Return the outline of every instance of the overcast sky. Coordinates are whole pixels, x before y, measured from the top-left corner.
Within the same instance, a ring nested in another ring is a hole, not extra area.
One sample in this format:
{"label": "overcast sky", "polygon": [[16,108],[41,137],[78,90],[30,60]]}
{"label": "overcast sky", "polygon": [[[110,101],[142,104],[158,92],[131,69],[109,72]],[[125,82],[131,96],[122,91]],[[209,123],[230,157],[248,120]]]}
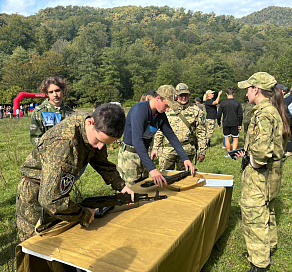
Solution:
{"label": "overcast sky", "polygon": [[217,15],[232,15],[237,18],[239,18],[260,10],[269,6],[292,7],[292,0],[243,0],[239,1],[233,0],[162,0],[153,1],[155,0],[0,0],[0,13],[7,13],[9,14],[16,13],[27,16],[37,13],[40,9],[44,9],[48,7],[54,7],[59,5],[64,6],[70,5],[89,6],[99,8],[110,8],[114,7],[132,5],[145,7],[146,6],[164,6],[166,5],[172,8],[179,8],[183,7],[187,10],[196,11],[201,11],[204,13],[208,13],[213,12]]}

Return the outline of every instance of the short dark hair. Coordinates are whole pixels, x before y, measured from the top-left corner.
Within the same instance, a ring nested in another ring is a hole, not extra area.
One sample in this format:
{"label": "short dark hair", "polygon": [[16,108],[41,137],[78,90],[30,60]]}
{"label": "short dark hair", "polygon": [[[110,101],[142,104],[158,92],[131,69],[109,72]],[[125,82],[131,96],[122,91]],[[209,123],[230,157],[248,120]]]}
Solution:
{"label": "short dark hair", "polygon": [[67,85],[65,80],[58,76],[52,76],[43,80],[40,87],[41,92],[48,94],[48,89],[51,84],[53,84],[59,87],[65,93],[67,90]]}
{"label": "short dark hair", "polygon": [[234,93],[234,88],[232,87],[227,87],[226,89],[226,93],[229,95],[233,95]]}
{"label": "short dark hair", "polygon": [[100,131],[111,137],[115,138],[119,138],[123,135],[125,124],[126,119],[124,110],[119,106],[115,104],[108,103],[104,104],[103,104],[95,109],[92,116],[94,120],[94,126],[97,131]]}
{"label": "short dark hair", "polygon": [[155,90],[151,89],[149,90],[148,90],[146,94],[148,95],[152,95],[150,96],[154,97],[156,93]]}
{"label": "short dark hair", "polygon": [[196,101],[200,102],[201,101],[200,97],[196,97],[195,100]]}

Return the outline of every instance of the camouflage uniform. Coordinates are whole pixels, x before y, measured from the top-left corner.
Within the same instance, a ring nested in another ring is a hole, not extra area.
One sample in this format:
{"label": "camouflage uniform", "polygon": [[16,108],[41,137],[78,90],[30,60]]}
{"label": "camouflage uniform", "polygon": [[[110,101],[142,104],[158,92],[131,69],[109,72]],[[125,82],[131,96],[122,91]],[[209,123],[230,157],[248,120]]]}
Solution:
{"label": "camouflage uniform", "polygon": [[16,201],[16,223],[20,240],[22,241],[34,235],[34,229],[37,222],[40,217],[42,207],[51,215],[68,222],[77,221],[86,227],[92,214],[89,210],[73,202],[70,193],[76,181],[82,174],[88,162],[100,174],[107,184],[111,184],[113,189],[119,190],[124,186],[124,182],[117,171],[115,165],[108,161],[106,147],[100,149],[94,148],[89,144],[85,130],[85,120],[88,115],[82,114],[74,114],[48,131],[41,139],[38,145],[26,159],[21,168],[22,177],[18,186]]}
{"label": "camouflage uniform", "polygon": [[[189,103],[181,107],[180,113],[184,116],[193,128],[193,132],[197,131],[197,138],[198,150],[200,155],[205,155],[207,146],[206,145],[206,130],[204,114],[198,107],[198,106],[192,103]],[[178,115],[178,113],[170,109],[166,114],[169,122],[174,132],[178,138],[191,162],[196,154],[196,148],[194,144],[194,138],[188,127],[185,124]],[[175,169],[175,163],[178,170],[184,170],[185,168],[183,163],[170,143],[165,138],[165,142],[163,146],[164,137],[163,132],[159,131],[155,134],[153,149],[158,149],[162,146],[162,151],[160,152],[159,161],[160,170],[171,170]]]}
{"label": "camouflage uniform", "polygon": [[70,108],[70,107],[63,103],[62,103],[60,107],[57,107],[53,105],[46,99],[43,103],[35,108],[33,112],[31,117],[30,134],[30,140],[32,144],[36,147],[41,136],[49,129],[70,115],[75,112]]}
{"label": "camouflage uniform", "polygon": [[250,111],[254,106],[254,104],[248,103],[243,106],[243,118],[244,134],[244,140],[245,142],[247,131],[248,131],[248,127],[250,123],[251,118],[252,117],[248,114]]}
{"label": "camouflage uniform", "polygon": [[212,137],[215,127],[216,119],[206,119],[206,133],[207,137],[206,135],[208,141],[210,141]]}
{"label": "camouflage uniform", "polygon": [[129,187],[144,179],[148,178],[149,175],[148,172],[139,156],[135,150],[134,146],[129,146],[122,143],[118,154],[118,170],[122,178],[126,181],[126,185]]}
{"label": "camouflage uniform", "polygon": [[275,216],[274,201],[279,192],[281,180],[282,168],[282,157],[284,153],[282,133],[283,133],[283,122],[277,110],[268,99],[264,99],[253,108],[248,115],[252,116],[248,131],[244,149],[253,156],[253,160],[256,164],[263,165],[259,168],[254,168],[249,164],[245,169],[242,176],[242,188],[240,205],[241,205],[243,227],[243,231],[249,255],[248,259],[253,265],[263,268],[267,267],[270,263],[270,251],[276,247],[277,241],[276,219]]}

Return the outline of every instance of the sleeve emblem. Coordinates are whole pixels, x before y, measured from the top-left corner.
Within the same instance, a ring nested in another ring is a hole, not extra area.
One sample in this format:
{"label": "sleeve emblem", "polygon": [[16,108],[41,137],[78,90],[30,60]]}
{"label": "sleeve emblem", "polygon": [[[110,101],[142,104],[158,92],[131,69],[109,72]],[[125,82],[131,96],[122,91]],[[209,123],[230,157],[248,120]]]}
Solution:
{"label": "sleeve emblem", "polygon": [[59,187],[60,193],[61,195],[65,195],[71,190],[74,183],[75,178],[72,174],[68,173],[64,173],[61,178]]}
{"label": "sleeve emblem", "polygon": [[260,128],[257,122],[255,122],[253,126],[254,135],[255,139],[260,133]]}

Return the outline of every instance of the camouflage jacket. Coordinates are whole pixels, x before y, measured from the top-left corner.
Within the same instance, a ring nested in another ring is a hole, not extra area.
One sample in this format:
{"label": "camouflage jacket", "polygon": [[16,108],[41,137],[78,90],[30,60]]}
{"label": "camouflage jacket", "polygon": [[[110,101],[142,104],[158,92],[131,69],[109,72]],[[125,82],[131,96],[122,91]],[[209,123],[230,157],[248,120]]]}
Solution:
{"label": "camouflage jacket", "polygon": [[87,139],[85,128],[85,120],[88,115],[82,114],[73,114],[55,126],[44,134],[38,145],[26,159],[21,168],[21,173],[28,179],[39,185],[38,191],[33,193],[37,194],[38,202],[46,211],[62,220],[69,221],[73,221],[78,217],[87,212],[86,209],[75,203],[70,198],[70,193],[75,182],[81,175],[85,169],[88,163],[99,173],[107,184],[111,184],[113,189],[120,190],[125,184],[118,172],[115,165],[107,160],[107,150],[105,146],[100,150],[91,146]]}
{"label": "camouflage jacket", "polygon": [[[197,136],[198,148],[199,154],[204,155],[206,154],[207,145],[206,144],[206,131],[205,120],[203,111],[198,108],[194,103],[189,103],[181,108],[180,113],[185,117],[192,127],[193,132],[197,131],[196,132]],[[193,136],[191,132],[184,122],[180,118],[177,113],[170,109],[166,114],[170,124],[174,132],[183,146],[192,142]],[[153,149],[157,149],[163,145],[164,136],[160,130],[155,134]],[[169,142],[165,138],[165,145],[169,146]]]}
{"label": "camouflage jacket", "polygon": [[253,109],[248,113],[251,117],[251,121],[248,128],[248,133],[246,138],[245,145],[244,149],[253,155],[253,159],[257,164],[264,165],[268,163],[268,161],[279,161],[283,157],[284,153],[284,143],[282,135],[283,133],[283,123],[281,118],[277,110],[271,103],[268,98],[262,101],[253,107]]}
{"label": "camouflage jacket", "polygon": [[32,144],[36,147],[41,136],[49,129],[70,115],[75,112],[70,108],[70,107],[63,103],[62,103],[61,107],[56,107],[49,102],[47,98],[43,103],[35,108],[33,112],[31,117],[30,134],[30,140]]}
{"label": "camouflage jacket", "polygon": [[246,103],[243,107],[243,124],[249,124],[251,119],[251,115],[249,115],[249,113],[254,106],[255,106],[254,104]]}

